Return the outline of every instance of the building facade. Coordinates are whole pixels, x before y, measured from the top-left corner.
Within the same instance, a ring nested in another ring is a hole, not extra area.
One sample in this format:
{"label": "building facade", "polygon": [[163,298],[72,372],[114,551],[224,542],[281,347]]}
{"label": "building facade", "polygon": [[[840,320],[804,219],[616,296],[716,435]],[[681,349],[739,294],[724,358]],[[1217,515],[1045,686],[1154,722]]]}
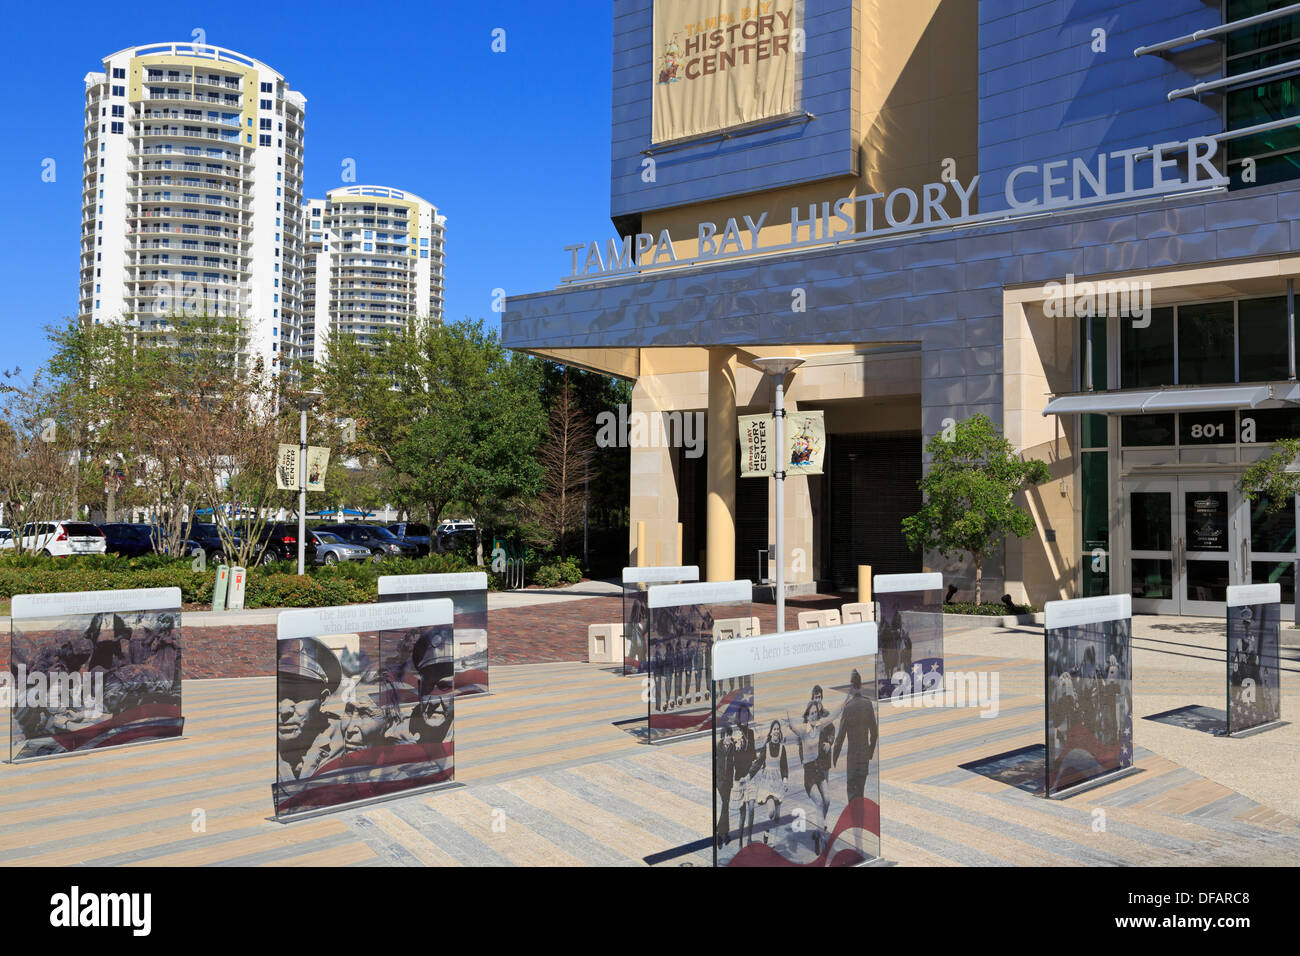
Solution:
{"label": "building facade", "polygon": [[270,66],[231,50],[191,43],[167,43],[125,49],[103,59],[103,71],[86,74],[84,170],[79,314],[83,320],[99,323],[129,321],[157,329],[176,315],[203,313],[246,319],[250,353],[272,368],[300,356],[304,261],[303,194],[305,98]]}
{"label": "building facade", "polygon": [[985,592],[1028,602],[1129,592],[1138,611],[1221,613],[1228,584],[1280,581],[1285,602],[1293,602],[1297,504],[1247,501],[1237,481],[1280,438],[1300,435],[1293,280],[1300,267],[1300,122],[1295,105],[1300,18],[1273,0],[1100,0],[1082,5],[1071,0],[782,0],[755,5],[665,0],[619,0],[615,3],[610,234],[581,238],[557,254],[558,288],[509,298],[501,326],[507,346],[633,380],[635,412],[697,412],[707,423],[703,457],[648,442],[632,449],[632,489],[632,563],[662,563],[699,562],[710,580],[766,576],[764,553],[774,539],[771,479],[737,478],[737,415],[770,410],[774,390],[758,359],[793,354],[805,361],[787,380],[787,407],[826,413],[826,474],[785,481],[787,579],[802,587],[852,589],[861,563],[878,572],[940,570],[970,599],[970,560],[909,551],[899,521],[919,508],[925,443],[976,412],[991,416],[1021,453],[1047,461],[1052,479],[1021,496],[1038,529],[985,563]]}
{"label": "building facade", "polygon": [[303,206],[309,228],[304,304],[303,355],[308,361],[324,361],[332,334],[349,333],[365,346],[378,332],[398,330],[413,321],[443,322],[446,220],[433,205],[412,193],[381,186],[345,186],[330,191],[325,199],[310,199]]}

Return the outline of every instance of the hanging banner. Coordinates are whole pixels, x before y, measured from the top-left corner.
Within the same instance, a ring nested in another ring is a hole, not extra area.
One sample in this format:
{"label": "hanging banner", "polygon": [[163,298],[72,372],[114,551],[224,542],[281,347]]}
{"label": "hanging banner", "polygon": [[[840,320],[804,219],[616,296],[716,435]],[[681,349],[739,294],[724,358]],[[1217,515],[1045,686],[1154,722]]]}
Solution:
{"label": "hanging banner", "polygon": [[740,477],[767,477],[772,475],[774,471],[773,442],[773,417],[769,415],[738,416],[741,449],[740,464]]}
{"label": "hanging banner", "polygon": [[302,482],[305,477],[307,491],[325,491],[324,481],[331,450],[329,447],[308,446],[304,468],[299,467],[300,447],[295,445],[281,443],[278,447],[276,473],[278,490],[303,491]]}
{"label": "hanging banner", "polygon": [[786,474],[819,475],[823,473],[823,462],[826,446],[824,412],[820,411],[788,412],[786,418]]}
{"label": "hanging banner", "polygon": [[775,0],[771,2],[740,2],[736,0],[655,0],[654,11],[652,67],[652,143],[658,143],[721,131],[736,126],[795,113],[799,105],[800,23],[798,0]]}
{"label": "hanging banner", "polygon": [[307,450],[307,459],[305,471],[306,477],[306,491],[325,491],[325,476],[331,451],[329,447],[309,446]]}
{"label": "hanging banner", "polygon": [[276,478],[278,490],[299,490],[298,445],[280,444],[278,448],[276,464]]}

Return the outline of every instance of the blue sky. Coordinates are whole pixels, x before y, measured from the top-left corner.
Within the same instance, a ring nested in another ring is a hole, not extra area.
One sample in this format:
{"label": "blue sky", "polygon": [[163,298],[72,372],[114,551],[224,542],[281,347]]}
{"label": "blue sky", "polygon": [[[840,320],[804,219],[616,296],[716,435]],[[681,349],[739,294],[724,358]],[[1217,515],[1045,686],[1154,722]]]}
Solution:
{"label": "blue sky", "polygon": [[[496,325],[490,297],[497,286],[512,295],[552,288],[570,268],[564,245],[611,235],[608,208],[612,4],[604,0],[551,3],[426,1],[406,4],[311,3],[209,4],[174,13],[167,5],[46,3],[14,5],[6,15],[6,74],[11,106],[9,138],[0,151],[0,180],[7,184],[0,210],[0,259],[6,295],[0,309],[0,367],[33,370],[49,355],[44,326],[76,311],[84,74],[102,69],[102,57],[127,47],[166,41],[191,41],[196,27],[205,30],[205,43],[235,50],[270,64],[307,98],[305,193],[314,198],[339,185],[342,158],[357,159],[357,181],[407,189],[433,202],[448,219],[446,318],[481,317]],[[492,53],[492,30],[506,30],[506,52]],[[41,181],[44,158],[56,159],[56,182]]]}

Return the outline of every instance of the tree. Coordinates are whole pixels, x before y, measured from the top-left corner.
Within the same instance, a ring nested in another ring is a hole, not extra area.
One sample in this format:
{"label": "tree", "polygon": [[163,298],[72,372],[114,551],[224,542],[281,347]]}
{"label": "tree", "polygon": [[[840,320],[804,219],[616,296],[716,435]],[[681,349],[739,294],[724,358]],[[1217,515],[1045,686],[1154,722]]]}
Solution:
{"label": "tree", "polygon": [[537,527],[544,535],[543,542],[553,544],[562,558],[567,555],[567,538],[581,522],[584,507],[583,486],[590,473],[590,457],[594,451],[592,420],[579,405],[573,389],[569,384],[566,367],[561,387],[550,409],[547,439],[539,450],[539,459],[544,470],[544,490],[533,503],[530,512]]}
{"label": "tree", "polygon": [[920,512],[903,520],[901,528],[912,550],[938,550],[946,559],[960,552],[969,552],[975,565],[975,603],[982,603],[982,573],[985,554],[1008,534],[1026,538],[1036,527],[1032,515],[1015,504],[1015,497],[1025,486],[1042,484],[1051,477],[1046,463],[1036,459],[1022,460],[989,417],[979,414],[956,424],[950,438],[943,432],[929,440],[925,448],[932,461],[928,471],[918,484],[923,493],[924,504]]}
{"label": "tree", "polygon": [[75,441],[68,409],[60,404],[57,392],[50,387],[45,376],[38,372],[29,384],[21,379],[19,370],[5,370],[0,378],[0,512],[5,522],[12,526],[15,551],[22,552],[22,525],[29,522],[46,523],[69,517],[73,518],[80,477]]}
{"label": "tree", "polygon": [[333,340],[327,361],[314,371],[314,381],[325,394],[328,413],[355,421],[356,439],[344,450],[351,455],[373,456],[387,474],[389,500],[410,511],[421,508],[435,526],[450,502],[460,502],[471,508],[479,530],[478,551],[482,563],[481,517],[497,503],[536,493],[542,474],[535,453],[545,425],[534,360],[510,355],[494,333],[485,333],[482,321],[449,324],[416,322],[396,332],[378,333],[365,346],[344,333]]}
{"label": "tree", "polygon": [[1281,439],[1274,444],[1275,451],[1267,457],[1251,465],[1243,472],[1238,485],[1244,496],[1251,502],[1265,501],[1265,513],[1271,513],[1290,506],[1290,499],[1300,491],[1300,471],[1290,470],[1300,456],[1300,439]]}

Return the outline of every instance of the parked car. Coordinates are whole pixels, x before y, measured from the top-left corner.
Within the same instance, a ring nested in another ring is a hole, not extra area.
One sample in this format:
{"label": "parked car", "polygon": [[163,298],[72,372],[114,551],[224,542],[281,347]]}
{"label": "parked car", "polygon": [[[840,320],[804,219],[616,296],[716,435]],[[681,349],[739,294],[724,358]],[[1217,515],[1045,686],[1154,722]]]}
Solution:
{"label": "parked car", "polygon": [[[204,553],[206,561],[210,564],[217,565],[227,563],[226,546],[220,536],[218,526],[213,523],[195,523],[184,530],[184,540],[183,549],[185,553],[194,556],[200,552]],[[242,539],[236,534],[231,543],[237,550],[242,544]],[[232,559],[236,556],[230,555]]]}
{"label": "parked car", "polygon": [[353,544],[334,533],[323,530],[314,530],[309,533],[316,552],[316,563],[333,566],[341,561],[363,561],[373,558],[370,548],[360,544]]}
{"label": "parked car", "polygon": [[154,549],[150,526],[146,524],[116,522],[103,524],[99,526],[105,537],[107,552],[129,558],[152,553]]}
{"label": "parked car", "polygon": [[377,561],[387,557],[399,557],[414,558],[419,556],[419,547],[404,541],[393,534],[385,527],[360,524],[333,524],[319,527],[313,530],[333,533],[349,543],[366,547]]}
{"label": "parked car", "polygon": [[399,522],[388,526],[388,530],[398,537],[412,544],[416,545],[421,556],[429,554],[432,547],[431,534],[428,525],[410,522]]}
{"label": "parked car", "polygon": [[[258,564],[267,564],[277,561],[296,561],[298,552],[298,527],[296,523],[286,522],[268,522],[261,530],[259,535],[254,539],[257,543],[252,553],[252,562]],[[315,548],[311,541],[310,528],[306,537],[305,562],[309,564],[316,561]],[[250,537],[251,528],[245,525],[236,529],[242,540]]]}
{"label": "parked car", "polygon": [[16,535],[12,534],[0,542],[0,548],[15,549],[19,540],[24,551],[54,557],[85,554],[106,554],[106,540],[102,531],[91,523],[72,520],[66,520],[47,523],[26,523]]}
{"label": "parked car", "polygon": [[439,523],[436,530],[438,536],[450,533],[467,531],[472,532],[476,529],[473,521],[461,519],[449,519]]}

